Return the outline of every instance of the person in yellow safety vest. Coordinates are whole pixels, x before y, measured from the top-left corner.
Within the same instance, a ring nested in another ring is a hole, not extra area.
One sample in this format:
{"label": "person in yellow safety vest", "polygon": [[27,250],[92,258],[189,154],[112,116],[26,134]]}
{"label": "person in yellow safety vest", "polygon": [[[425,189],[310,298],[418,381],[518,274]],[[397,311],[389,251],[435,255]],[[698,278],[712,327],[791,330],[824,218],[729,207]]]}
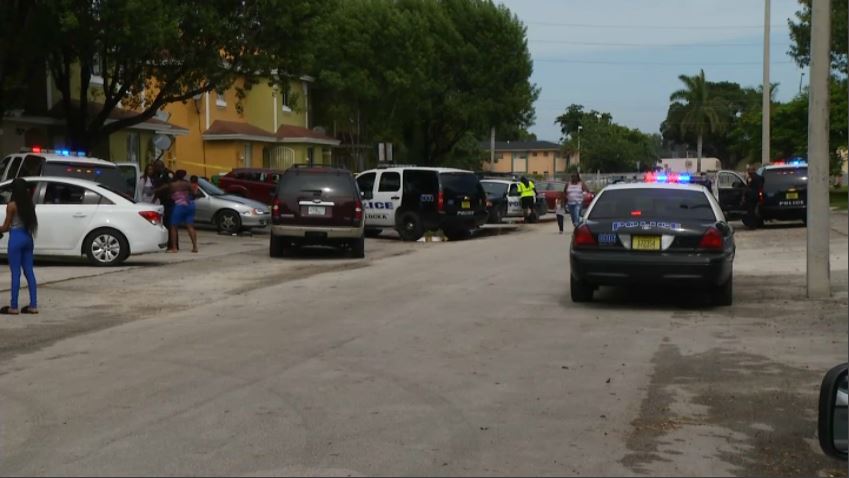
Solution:
{"label": "person in yellow safety vest", "polygon": [[530,180],[526,177],[522,176],[519,181],[518,188],[520,195],[521,206],[524,212],[524,218],[526,222],[533,213],[535,206],[536,194],[534,182]]}

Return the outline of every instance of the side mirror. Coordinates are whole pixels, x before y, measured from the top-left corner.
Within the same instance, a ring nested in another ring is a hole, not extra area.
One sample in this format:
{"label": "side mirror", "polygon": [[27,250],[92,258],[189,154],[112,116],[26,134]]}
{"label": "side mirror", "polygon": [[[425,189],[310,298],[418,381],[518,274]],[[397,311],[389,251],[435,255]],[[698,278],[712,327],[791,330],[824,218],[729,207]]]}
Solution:
{"label": "side mirror", "polygon": [[829,370],[823,379],[820,390],[818,414],[818,435],[821,448],[826,455],[843,460],[847,460],[847,438],[849,438],[849,415],[847,415],[847,393],[849,393],[849,383],[847,383],[847,372],[849,365],[845,363]]}

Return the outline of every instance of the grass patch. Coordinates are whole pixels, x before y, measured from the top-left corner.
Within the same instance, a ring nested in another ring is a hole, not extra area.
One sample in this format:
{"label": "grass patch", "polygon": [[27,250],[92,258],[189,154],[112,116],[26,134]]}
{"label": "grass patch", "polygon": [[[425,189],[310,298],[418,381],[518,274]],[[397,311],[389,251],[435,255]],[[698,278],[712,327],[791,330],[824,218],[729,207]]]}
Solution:
{"label": "grass patch", "polygon": [[842,187],[837,189],[830,189],[830,206],[839,210],[846,210],[849,202],[849,193],[846,187]]}

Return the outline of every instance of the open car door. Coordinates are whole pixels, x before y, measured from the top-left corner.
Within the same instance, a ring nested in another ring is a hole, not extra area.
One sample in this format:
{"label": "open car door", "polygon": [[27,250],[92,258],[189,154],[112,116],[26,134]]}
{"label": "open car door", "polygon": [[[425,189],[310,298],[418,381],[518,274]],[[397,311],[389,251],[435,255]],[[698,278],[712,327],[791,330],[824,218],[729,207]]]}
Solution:
{"label": "open car door", "polygon": [[119,170],[126,185],[126,189],[120,192],[125,193],[128,197],[132,198],[137,202],[141,202],[141,191],[137,189],[140,177],[140,167],[135,163],[126,163],[116,163]]}
{"label": "open car door", "polygon": [[722,170],[717,173],[715,186],[717,199],[723,212],[728,219],[742,217],[746,210],[745,202],[745,197],[747,186],[743,176],[734,171],[726,170]]}

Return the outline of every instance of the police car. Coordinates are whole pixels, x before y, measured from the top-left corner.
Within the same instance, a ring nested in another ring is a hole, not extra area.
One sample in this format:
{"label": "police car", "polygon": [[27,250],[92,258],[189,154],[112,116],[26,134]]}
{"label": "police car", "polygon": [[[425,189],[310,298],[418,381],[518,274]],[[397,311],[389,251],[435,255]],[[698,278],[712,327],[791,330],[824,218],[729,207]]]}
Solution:
{"label": "police car", "polygon": [[[481,184],[491,199],[500,197],[505,199],[501,204],[500,217],[523,217],[524,213],[521,204],[521,199],[518,187],[519,181],[512,179],[482,179]],[[538,217],[543,216],[548,210],[544,192],[537,192],[536,205],[535,211]]]}
{"label": "police car", "polygon": [[396,166],[361,172],[356,178],[363,200],[366,234],[373,237],[385,229],[396,229],[403,240],[414,241],[422,237],[426,231],[441,229],[450,240],[466,238],[472,231],[485,223],[488,217],[486,194],[477,176],[472,172],[458,169],[409,166]]}
{"label": "police car", "polygon": [[687,286],[707,289],[716,305],[731,305],[733,299],[732,272],[735,253],[734,233],[714,196],[702,185],[689,184],[689,175],[648,174],[644,183],[626,183],[607,186],[598,194],[573,234],[570,251],[571,271],[571,297],[574,302],[591,301],[595,290],[600,286],[654,285],[661,286]]}
{"label": "police car", "polygon": [[788,162],[774,162],[759,169],[757,173],[763,178],[763,187],[758,193],[758,205],[755,211],[754,225],[759,226],[764,222],[774,220],[807,222],[807,192],[808,172],[807,163],[801,159]]}

